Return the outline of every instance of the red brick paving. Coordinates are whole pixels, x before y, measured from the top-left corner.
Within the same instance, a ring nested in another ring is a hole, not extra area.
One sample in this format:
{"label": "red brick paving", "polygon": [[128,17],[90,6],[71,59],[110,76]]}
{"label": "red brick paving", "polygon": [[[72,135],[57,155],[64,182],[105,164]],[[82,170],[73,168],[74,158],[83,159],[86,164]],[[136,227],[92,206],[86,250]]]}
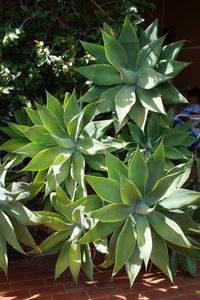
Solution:
{"label": "red brick paving", "polygon": [[2,271],[0,274],[0,300],[166,300],[200,300],[200,294],[196,294],[196,290],[200,290],[200,268],[194,280],[185,273],[179,273],[175,278],[174,284],[169,281],[161,272],[155,269],[155,272],[147,273],[141,272],[132,288],[130,288],[128,279],[124,270],[120,271],[118,275],[111,279],[111,271],[109,270],[99,272],[95,271],[95,281],[91,282],[82,272],[80,275],[78,286],[72,282],[70,272],[67,271],[54,282],[54,274],[55,258],[49,257],[42,257],[40,258],[27,258],[20,260],[10,262],[8,276],[8,281]]}

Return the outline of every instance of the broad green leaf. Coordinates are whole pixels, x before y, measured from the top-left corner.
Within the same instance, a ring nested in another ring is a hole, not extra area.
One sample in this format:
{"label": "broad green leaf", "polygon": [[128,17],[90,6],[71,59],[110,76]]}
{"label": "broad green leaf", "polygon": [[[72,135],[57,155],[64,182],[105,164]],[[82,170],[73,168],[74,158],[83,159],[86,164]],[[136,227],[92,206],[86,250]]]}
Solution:
{"label": "broad green leaf", "polygon": [[46,147],[44,144],[36,142],[32,142],[34,143],[30,143],[21,148],[16,150],[15,153],[27,156],[31,158],[36,156],[39,152],[47,148]]}
{"label": "broad green leaf", "polygon": [[189,63],[176,61],[174,60],[161,60],[157,69],[158,72],[166,76],[176,77],[175,76],[179,73],[186,67],[191,63]]}
{"label": "broad green leaf", "polygon": [[[164,212],[162,209],[162,214],[166,215],[169,218],[176,222],[181,228],[185,233],[200,233],[200,224],[194,221],[190,215],[183,211],[177,209],[173,211],[164,210]],[[163,209],[163,207],[160,208]]]}
{"label": "broad green leaf", "polygon": [[76,145],[74,140],[75,139],[71,138],[67,133],[65,138],[61,138],[56,136],[51,135],[53,136],[51,136],[52,138],[57,144],[58,145],[64,148],[71,149],[75,148]]}
{"label": "broad green leaf", "polygon": [[121,231],[117,240],[115,256],[115,263],[113,271],[113,275],[115,275],[123,266],[129,259],[133,252],[135,248],[136,242],[136,235],[133,223],[131,222],[130,218],[128,218],[123,227]]}
{"label": "broad green leaf", "polygon": [[43,125],[43,124],[40,118],[38,111],[32,109],[28,107],[26,107],[24,108],[29,117],[34,125]]}
{"label": "broad green leaf", "polygon": [[193,163],[192,159],[190,160],[186,163],[180,164],[174,167],[168,171],[167,175],[168,175],[182,171],[184,171],[182,175],[179,179],[180,179],[178,183],[177,184],[177,189],[181,187],[182,187],[182,186],[187,180],[190,174],[192,165]]}
{"label": "broad green leaf", "polygon": [[18,138],[19,136],[14,130],[8,127],[2,127],[1,125],[0,130],[2,131],[7,135],[12,138]]}
{"label": "broad green leaf", "polygon": [[147,45],[142,48],[138,56],[137,63],[137,68],[140,72],[148,68],[154,68],[159,58],[161,52],[162,46],[165,36],[163,36]]}
{"label": "broad green leaf", "polygon": [[10,128],[12,128],[14,132],[15,132],[20,136],[24,136],[24,131],[28,128],[30,127],[27,126],[18,124],[11,122],[8,123],[8,124]]}
{"label": "broad green leaf", "polygon": [[177,209],[181,208],[186,207],[193,204],[199,203],[200,199],[200,192],[193,191],[191,190],[182,189],[178,189],[174,191],[172,195],[170,195],[166,198],[159,202],[159,206],[160,205],[165,209]]}
{"label": "broad green leaf", "polygon": [[139,200],[140,200],[142,196],[140,192],[134,183],[135,182],[133,182],[129,180],[125,177],[121,175],[120,177],[121,177],[120,191],[122,200],[123,201],[125,205],[131,206],[135,206]]}
{"label": "broad green leaf", "polygon": [[85,156],[85,160],[87,164],[91,168],[94,170],[101,171],[105,172],[107,169],[104,155],[100,154],[98,154],[94,156],[88,155],[90,156]]}
{"label": "broad green leaf", "polygon": [[134,142],[141,145],[143,147],[145,147],[145,138],[143,133],[141,129],[135,124],[129,122],[128,124],[133,142]]}
{"label": "broad green leaf", "polygon": [[91,254],[90,247],[89,245],[83,245],[81,246],[82,254],[82,265],[81,265],[83,270],[90,280],[93,281],[93,262]]}
{"label": "broad green leaf", "polygon": [[44,170],[38,171],[34,179],[33,183],[34,183],[44,182],[46,180],[48,169]]}
{"label": "broad green leaf", "polygon": [[8,257],[6,244],[6,240],[0,235],[0,267],[6,275],[7,277],[8,263]]}
{"label": "broad green leaf", "polygon": [[172,282],[173,282],[173,280],[170,268],[169,262],[169,258],[167,246],[165,240],[159,236],[156,232],[152,230],[152,243],[153,241],[152,251],[150,257],[150,258],[153,263],[154,264],[167,275]]}
{"label": "broad green leaf", "polygon": [[142,195],[144,195],[146,190],[146,186],[148,178],[148,169],[144,159],[140,151],[139,147],[137,147],[136,151],[133,157],[130,162],[129,167],[129,179],[135,184]]}
{"label": "broad green leaf", "polygon": [[18,138],[16,139],[12,139],[7,141],[2,145],[1,146],[1,150],[4,151],[10,152],[14,152],[19,149],[29,144],[31,142],[26,139],[22,138]]}
{"label": "broad green leaf", "polygon": [[96,103],[89,103],[91,104],[87,104],[83,109],[83,127],[84,129],[86,125],[92,121],[97,113],[97,107]]}
{"label": "broad green leaf", "polygon": [[106,147],[104,143],[102,143],[94,138],[87,137],[82,139],[81,139],[78,141],[76,149],[80,151],[82,153],[88,155],[93,155],[100,154],[105,152]]}
{"label": "broad green leaf", "polygon": [[147,91],[144,89],[137,87],[136,89],[136,93],[138,98],[143,106],[148,110],[159,113],[165,114],[165,110],[162,101],[161,96],[157,89],[155,88],[152,89]]}
{"label": "broad green leaf", "polygon": [[188,240],[184,234],[182,230],[178,225],[177,223],[158,212],[152,212],[154,213],[148,215],[147,217],[149,222],[157,233],[164,239],[174,244],[179,246],[188,248],[192,248],[192,245]]}
{"label": "broad green leaf", "polygon": [[69,251],[71,244],[69,242],[65,242],[64,245],[63,245],[57,260],[56,262],[55,271],[55,280],[68,268],[69,264]]}
{"label": "broad green leaf", "polygon": [[123,83],[119,74],[118,71],[111,66],[106,64],[99,64],[95,65],[96,64],[88,66],[78,68],[77,71],[82,75],[92,81],[96,84],[103,85],[119,84]]}
{"label": "broad green leaf", "polygon": [[100,177],[87,175],[85,178],[86,178],[87,182],[91,185],[94,190],[98,195],[100,198],[110,203],[122,203],[122,200],[120,194],[120,186],[119,182],[109,178]]}
{"label": "broad green leaf", "polygon": [[47,179],[46,184],[45,195],[49,194],[52,191],[56,189],[56,185],[59,184],[61,184],[67,177],[69,173],[71,166],[71,157],[72,153],[68,152],[70,153],[64,155],[62,153],[57,156],[50,167],[47,174]]}
{"label": "broad green leaf", "polygon": [[96,58],[99,63],[108,63],[108,61],[106,57],[104,47],[100,45],[86,42],[82,41],[81,42],[81,43],[83,47],[85,50],[86,51],[94,57]]}
{"label": "broad green leaf", "polygon": [[103,222],[115,222],[120,221],[127,218],[129,216],[134,212],[134,208],[123,204],[109,204],[104,207],[97,210],[91,213],[91,216],[94,218],[99,220]]}
{"label": "broad green leaf", "polygon": [[137,234],[137,244],[140,251],[142,255],[146,269],[148,264],[152,249],[152,240],[151,229],[148,221],[146,217],[146,216],[138,214],[135,215]]}
{"label": "broad green leaf", "polygon": [[73,278],[77,283],[77,279],[80,271],[81,265],[81,251],[80,244],[78,242],[74,241],[71,244],[71,246],[69,252],[69,267]]}
{"label": "broad green leaf", "polygon": [[81,199],[75,201],[68,204],[64,204],[60,203],[60,198],[56,197],[56,195],[53,195],[51,198],[51,202],[53,207],[61,214],[66,217],[66,218],[72,222],[73,222],[72,217],[72,215],[75,209],[84,203],[86,199],[85,198],[81,198]]}
{"label": "broad green leaf", "polygon": [[130,281],[130,285],[132,286],[141,268],[142,264],[142,260],[141,253],[138,247],[136,246],[134,251],[126,264],[125,263],[126,271],[127,273]]}
{"label": "broad green leaf", "polygon": [[77,99],[76,93],[75,89],[72,94],[68,100],[65,106],[64,111],[64,116],[63,114],[64,122],[67,129],[69,123],[72,119],[74,117],[80,112],[80,108],[79,110]]}
{"label": "broad green leaf", "polygon": [[107,119],[109,120],[96,121],[90,122],[84,129],[83,134],[91,137],[95,139],[98,139],[104,135],[108,127],[112,124],[113,120],[114,119]]}
{"label": "broad green leaf", "polygon": [[46,90],[47,107],[49,111],[55,115],[55,116],[59,121],[63,128],[65,128],[64,125],[63,116],[63,112],[64,112],[62,104],[60,103],[58,99],[57,99],[47,91]]}
{"label": "broad green leaf", "polygon": [[62,148],[58,147],[51,147],[51,148],[44,150],[40,151],[26,166],[23,170],[24,171],[33,171],[44,170],[50,167],[54,160],[61,151],[62,153]]}
{"label": "broad green leaf", "polygon": [[84,190],[85,188],[84,180],[85,166],[85,161],[84,157],[80,152],[76,150],[73,154],[72,158],[71,167],[71,176],[74,180],[79,183]]}
{"label": "broad green leaf", "polygon": [[66,231],[61,231],[63,232],[56,232],[47,237],[39,246],[39,247],[42,252],[47,252],[45,251],[49,250],[57,245],[62,242],[64,243],[68,238],[70,236],[70,232]]}
{"label": "broad green leaf", "polygon": [[108,176],[109,178],[117,181],[120,182],[120,175],[122,175],[126,177],[128,177],[128,168],[126,166],[120,159],[113,155],[109,153],[106,153],[106,163],[108,170]]}
{"label": "broad green leaf", "polygon": [[165,156],[164,149],[162,141],[159,146],[153,154],[147,159],[146,164],[148,168],[148,172],[149,174],[146,188],[146,192],[147,192],[151,191],[154,186],[159,179],[163,177],[164,173],[165,161]]}
{"label": "broad green leaf", "polygon": [[79,102],[82,102],[93,103],[99,100],[99,99],[102,94],[107,88],[108,87],[100,86],[94,86],[88,90],[79,100]]}
{"label": "broad green leaf", "polygon": [[172,197],[170,196],[171,194],[173,198],[173,194],[176,192],[177,186],[182,176],[184,171],[179,171],[181,172],[174,173],[163,177],[158,181],[150,192],[145,195],[143,199],[145,203],[146,203],[149,205],[153,205],[157,203],[159,201],[165,201],[164,199],[167,197]]}
{"label": "broad green leaf", "polygon": [[43,144],[51,145],[55,145],[55,141],[54,141],[49,133],[45,128],[44,126],[40,125],[34,125],[36,126],[27,127],[27,129],[23,132],[26,137],[33,142],[41,142],[41,140]]}
{"label": "broad green leaf", "polygon": [[179,159],[186,159],[187,157],[181,152],[176,148],[171,146],[166,145],[164,148],[165,154],[167,158],[172,159],[178,160]]}
{"label": "broad green leaf", "polygon": [[101,113],[113,111],[115,108],[115,104],[114,100],[116,95],[121,89],[122,85],[119,85],[114,87],[106,89],[101,95],[99,100],[98,105],[97,107],[99,112]]}
{"label": "broad green leaf", "polygon": [[166,81],[170,78],[170,76],[166,76],[159,73],[154,70],[154,69],[149,68],[147,69],[146,69],[139,74],[138,77],[137,85],[142,88],[144,89],[148,89],[148,90],[153,88],[159,84],[160,83]]}
{"label": "broad green leaf", "polygon": [[134,86],[124,85],[116,95],[115,98],[115,105],[118,118],[119,122],[121,123],[129,112],[131,108],[134,104],[136,100],[135,91],[135,90]]}
{"label": "broad green leaf", "polygon": [[20,252],[24,254],[24,251],[20,245],[17,239],[14,228],[8,216],[1,210],[0,211],[0,222],[1,234],[4,239],[15,249]]}
{"label": "broad green leaf", "polygon": [[129,114],[132,120],[136,123],[138,127],[140,127],[143,132],[146,122],[148,111],[143,105],[142,106],[139,100],[137,99],[135,103],[132,107],[129,112]]}
{"label": "broad green leaf", "polygon": [[158,20],[156,20],[151,24],[150,24],[140,36],[139,39],[140,48],[141,48],[150,43],[156,40],[157,40],[158,32]]}
{"label": "broad green leaf", "polygon": [[84,212],[90,212],[95,210],[101,208],[103,204],[101,199],[96,195],[90,195],[83,198],[85,198],[86,199],[84,203],[83,204],[84,208]]}
{"label": "broad green leaf", "polygon": [[164,59],[172,59],[170,60],[176,59],[176,58],[180,51],[185,41],[179,41],[172,43],[164,46],[162,51],[161,54],[160,58],[161,60]]}
{"label": "broad green leaf", "polygon": [[133,85],[131,86],[135,85],[138,79],[138,72],[136,72],[132,70],[127,69],[120,67],[120,74],[122,79],[124,83],[128,85]]}
{"label": "broad green leaf", "polygon": [[187,99],[171,84],[167,82],[166,82],[158,85],[157,88],[161,95],[162,95],[162,99],[165,104],[169,104],[184,103],[188,103]]}
{"label": "broad green leaf", "polygon": [[47,131],[56,136],[63,138],[65,137],[65,132],[62,126],[62,125],[53,113],[52,113],[46,108],[45,107],[38,104],[37,103],[37,107],[39,114],[40,117],[44,126],[47,130]]}
{"label": "broad green leaf", "polygon": [[125,67],[127,64],[127,56],[125,51],[123,47],[114,39],[108,34],[106,32],[102,31],[102,34],[104,43],[104,47],[107,60],[118,70],[119,70],[119,67]]}
{"label": "broad green leaf", "polygon": [[121,224],[121,222],[119,222],[105,223],[100,221],[92,227],[79,241],[79,243],[84,244],[94,241],[102,240],[103,239],[108,236],[118,228]]}
{"label": "broad green leaf", "polygon": [[72,118],[68,124],[68,125],[67,129],[70,135],[76,140],[79,136],[83,128],[83,119],[84,113],[82,110],[81,112],[77,114],[77,115]]}
{"label": "broad green leaf", "polygon": [[137,35],[134,28],[127,17],[126,17],[119,37],[119,41],[121,45],[122,45],[126,52],[128,61],[128,65],[129,65],[133,68],[135,68],[137,58],[139,50],[139,44],[138,40]]}

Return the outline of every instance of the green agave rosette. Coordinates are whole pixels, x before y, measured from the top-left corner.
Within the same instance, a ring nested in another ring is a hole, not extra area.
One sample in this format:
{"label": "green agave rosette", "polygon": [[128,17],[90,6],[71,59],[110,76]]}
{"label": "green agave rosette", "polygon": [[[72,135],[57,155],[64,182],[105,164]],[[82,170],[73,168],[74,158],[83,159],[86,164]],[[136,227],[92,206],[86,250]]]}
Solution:
{"label": "green agave rosette", "polygon": [[115,126],[117,131],[124,125],[129,117],[140,127],[143,129],[145,124],[148,111],[165,114],[165,109],[163,104],[186,103],[187,101],[172,84],[169,80],[175,76],[188,65],[188,63],[176,61],[175,59],[184,43],[183,41],[176,42],[163,47],[164,36],[159,38],[157,34],[158,28],[157,20],[152,23],[140,36],[137,36],[137,32],[130,22],[128,18],[126,18],[121,30],[119,37],[113,34],[113,31],[106,27],[106,31],[102,31],[104,46],[85,42],[82,42],[84,49],[96,58],[97,64],[78,68],[77,71],[95,84],[80,100],[84,102],[98,102],[98,111],[102,113],[111,111],[115,111]]}
{"label": "green agave rosette", "polygon": [[171,169],[165,175],[165,158],[163,144],[161,143],[157,149],[149,158],[145,160],[138,147],[135,154],[129,163],[128,167],[117,158],[110,154],[106,156],[108,172],[108,178],[87,175],[86,179],[96,193],[104,202],[104,207],[91,212],[90,216],[99,222],[92,228],[80,239],[79,243],[87,243],[93,241],[98,241],[106,237],[111,235],[109,247],[109,252],[102,267],[107,267],[114,264],[113,275],[115,274],[125,265],[131,284],[132,285],[141,267],[143,260],[146,268],[150,260],[158,267],[172,280],[172,275],[170,270],[168,252],[168,246],[173,249],[188,256],[195,256],[193,252],[194,247],[192,242],[188,240],[186,234],[191,233],[200,233],[200,227],[183,209],[195,203],[199,203],[200,197],[200,193],[180,188],[189,177],[191,166],[191,161],[187,163],[178,165]]}
{"label": "green agave rosette", "polygon": [[56,192],[52,192],[50,195],[50,201],[55,212],[44,211],[38,212],[38,214],[42,220],[42,224],[51,228],[54,232],[43,241],[39,246],[40,252],[36,250],[30,251],[30,254],[41,255],[47,255],[59,253],[55,267],[55,280],[67,269],[70,270],[73,280],[77,282],[81,267],[90,280],[93,280],[93,262],[89,244],[81,244],[77,241],[85,235],[85,234],[94,222],[91,218],[86,215],[87,211],[96,210],[102,206],[102,200],[96,195],[92,195],[71,201],[61,187],[57,186]]}
{"label": "green agave rosette", "polygon": [[29,122],[33,125],[24,125],[8,122],[9,128],[1,128],[13,138],[1,145],[1,150],[6,151],[11,153],[4,158],[9,160],[13,155],[18,157],[18,163],[26,157],[32,158],[22,171],[38,171],[34,182],[40,182],[46,180],[46,195],[55,189],[57,184],[67,183],[66,187],[72,199],[73,198],[78,184],[82,189],[84,193],[85,188],[84,178],[86,163],[93,169],[102,171],[106,171],[104,154],[105,150],[112,151],[123,147],[126,144],[108,136],[104,136],[106,130],[112,122],[112,119],[100,121],[93,120],[96,113],[96,104],[89,104],[81,110],[77,101],[76,95],[75,91],[71,96],[67,95],[62,105],[54,96],[47,93],[47,106],[37,104],[37,110],[29,108],[25,109],[29,117]]}

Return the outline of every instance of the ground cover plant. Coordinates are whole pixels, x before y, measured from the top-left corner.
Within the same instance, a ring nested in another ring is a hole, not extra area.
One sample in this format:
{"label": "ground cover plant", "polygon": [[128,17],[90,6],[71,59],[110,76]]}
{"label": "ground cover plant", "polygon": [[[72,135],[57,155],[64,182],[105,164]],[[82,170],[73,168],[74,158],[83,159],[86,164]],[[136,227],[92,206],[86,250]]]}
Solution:
{"label": "ground cover plant", "polygon": [[[78,72],[95,84],[84,96],[78,97],[75,91],[71,94],[67,93],[64,100],[60,101],[47,92],[45,105],[38,104],[26,108],[17,119],[18,123],[10,122],[2,129],[11,138],[0,147],[2,151],[8,152],[4,157],[5,161],[13,161],[12,168],[20,169],[21,174],[31,174],[32,180],[31,186],[39,186],[43,195],[44,210],[35,212],[38,223],[49,227],[53,232],[35,248],[29,251],[30,255],[49,255],[58,253],[55,269],[55,279],[69,267],[74,282],[78,280],[81,268],[92,281],[94,264],[91,253],[94,248],[106,256],[101,265],[102,269],[113,265],[113,276],[125,265],[131,286],[137,276],[143,263],[146,269],[150,261],[159,268],[173,281],[169,254],[173,251],[193,261],[200,259],[200,248],[194,237],[200,232],[200,225],[192,217],[200,202],[200,193],[184,188],[192,166],[192,155],[185,147],[189,146],[195,141],[187,133],[188,124],[182,128],[172,126],[173,112],[166,112],[165,104],[186,103],[187,101],[169,80],[188,65],[175,59],[183,45],[183,41],[163,46],[164,37],[158,38],[158,24],[155,20],[143,33],[126,18],[118,36],[109,25],[105,25],[102,31],[104,46],[81,41],[83,46],[94,58],[92,65],[77,68]],[[174,256],[172,262],[173,272],[176,264]],[[33,225],[31,221],[23,225]]]}

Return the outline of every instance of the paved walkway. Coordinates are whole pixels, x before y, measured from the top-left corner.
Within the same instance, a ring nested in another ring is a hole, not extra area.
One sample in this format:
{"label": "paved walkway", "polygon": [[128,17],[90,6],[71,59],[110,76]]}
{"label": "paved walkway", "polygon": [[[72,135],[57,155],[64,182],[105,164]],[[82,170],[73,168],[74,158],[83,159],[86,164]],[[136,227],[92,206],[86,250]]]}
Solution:
{"label": "paved walkway", "polygon": [[88,299],[105,300],[156,300],[168,299],[173,300],[193,300],[200,299],[200,295],[196,294],[196,290],[200,290],[200,269],[195,279],[190,278],[186,273],[180,273],[176,276],[174,286],[158,269],[151,273],[145,274],[141,273],[137,279],[132,289],[130,289],[128,280],[124,271],[122,271],[113,279],[111,279],[111,271],[95,272],[95,282],[89,281],[84,274],[80,275],[78,286],[72,284],[70,273],[66,272],[54,282],[53,276],[54,272],[55,259],[51,257],[42,257],[40,258],[28,258],[10,262],[9,269],[8,282],[4,274],[0,272],[0,299],[9,300],[58,300],[90,300]]}

